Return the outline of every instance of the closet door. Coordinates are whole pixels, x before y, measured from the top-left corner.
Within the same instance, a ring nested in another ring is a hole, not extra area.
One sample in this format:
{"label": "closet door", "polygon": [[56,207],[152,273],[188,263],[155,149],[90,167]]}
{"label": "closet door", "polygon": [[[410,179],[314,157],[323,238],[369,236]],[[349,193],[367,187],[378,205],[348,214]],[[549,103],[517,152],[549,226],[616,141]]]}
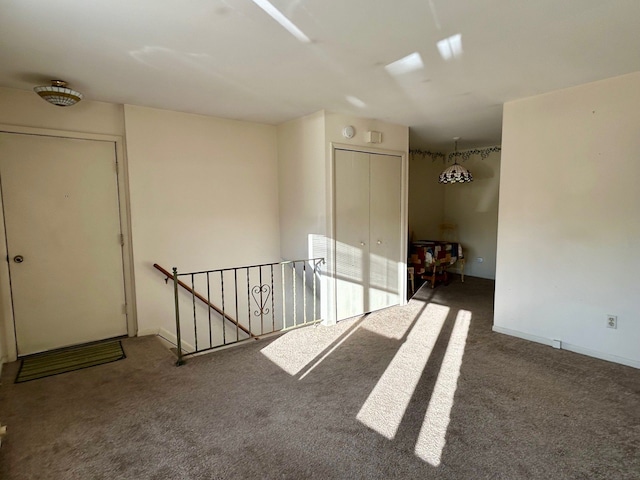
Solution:
{"label": "closet door", "polygon": [[339,320],[401,303],[400,297],[402,276],[401,267],[401,202],[402,162],[401,157],[340,150],[336,150],[335,157],[336,276],[336,313]]}
{"label": "closet door", "polygon": [[336,298],[337,316],[339,320],[359,315],[369,310],[369,154],[343,150],[335,150],[335,185],[336,259]]}
{"label": "closet door", "polygon": [[396,156],[372,154],[370,158],[370,192],[369,196],[370,214],[369,297],[369,311],[375,310],[394,305],[400,304],[401,233],[401,197],[402,163],[401,157]]}

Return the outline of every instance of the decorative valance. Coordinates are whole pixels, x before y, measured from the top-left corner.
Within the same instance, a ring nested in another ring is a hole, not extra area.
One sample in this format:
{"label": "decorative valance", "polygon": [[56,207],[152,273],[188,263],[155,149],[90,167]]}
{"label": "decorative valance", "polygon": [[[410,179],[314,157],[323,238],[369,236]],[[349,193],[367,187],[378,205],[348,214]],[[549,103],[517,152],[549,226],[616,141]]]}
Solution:
{"label": "decorative valance", "polygon": [[495,146],[479,149],[473,149],[456,152],[451,152],[447,154],[439,152],[433,152],[428,150],[416,149],[410,149],[409,154],[415,157],[429,158],[433,161],[440,159],[444,161],[455,160],[461,159],[462,161],[466,161],[473,155],[479,155],[484,160],[492,153],[501,151],[501,146]]}

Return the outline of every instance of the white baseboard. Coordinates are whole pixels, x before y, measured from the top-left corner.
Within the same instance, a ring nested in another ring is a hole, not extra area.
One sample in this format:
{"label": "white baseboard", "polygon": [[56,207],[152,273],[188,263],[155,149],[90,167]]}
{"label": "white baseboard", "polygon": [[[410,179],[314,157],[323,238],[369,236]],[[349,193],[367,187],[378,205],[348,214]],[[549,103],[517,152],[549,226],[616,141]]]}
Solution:
{"label": "white baseboard", "polygon": [[[614,355],[561,341],[561,349],[607,361],[624,365],[640,369],[640,361]],[[495,332],[524,339],[530,341],[550,346],[554,346],[554,339],[538,336],[515,330],[494,325],[491,329]]]}
{"label": "white baseboard", "polygon": [[149,328],[138,330],[137,335],[138,336],[158,335],[160,331],[160,327],[151,327],[153,328]]}
{"label": "white baseboard", "polygon": [[491,327],[493,331],[499,333],[520,338],[537,343],[544,344],[544,345],[553,346],[553,339],[548,338],[530,334],[523,332],[502,327],[496,326]]}
{"label": "white baseboard", "polygon": [[562,349],[603,360],[612,362],[640,369],[640,361],[635,360],[606,353],[575,345],[570,344],[563,342],[562,345]]}
{"label": "white baseboard", "polygon": [[[163,328],[159,328],[157,335],[165,340],[170,343],[177,346],[177,339],[176,335],[169,331]],[[195,351],[195,347],[190,344],[183,339],[181,340],[182,350],[186,353]]]}
{"label": "white baseboard", "polygon": [[[175,334],[161,327],[153,327],[139,330],[137,336],[143,336],[156,335],[160,337],[175,347],[177,344],[177,339]],[[192,352],[196,349],[190,344],[184,340],[181,340],[183,352]]]}

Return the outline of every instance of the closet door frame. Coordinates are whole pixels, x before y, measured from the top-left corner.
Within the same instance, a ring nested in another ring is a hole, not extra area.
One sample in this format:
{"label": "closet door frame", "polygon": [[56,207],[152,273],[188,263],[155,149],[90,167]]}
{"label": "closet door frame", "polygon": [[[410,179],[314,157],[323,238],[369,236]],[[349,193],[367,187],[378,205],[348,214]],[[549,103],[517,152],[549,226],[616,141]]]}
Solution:
{"label": "closet door frame", "polygon": [[328,162],[327,183],[327,254],[325,299],[326,310],[323,314],[327,324],[335,324],[337,320],[337,306],[336,257],[337,247],[336,236],[335,187],[336,183],[335,174],[336,150],[343,150],[359,152],[370,154],[380,154],[400,157],[402,162],[401,189],[400,253],[401,255],[399,269],[403,274],[399,276],[399,285],[400,305],[405,305],[407,301],[407,283],[406,266],[408,238],[408,153],[404,151],[389,150],[372,147],[330,142],[330,161]]}

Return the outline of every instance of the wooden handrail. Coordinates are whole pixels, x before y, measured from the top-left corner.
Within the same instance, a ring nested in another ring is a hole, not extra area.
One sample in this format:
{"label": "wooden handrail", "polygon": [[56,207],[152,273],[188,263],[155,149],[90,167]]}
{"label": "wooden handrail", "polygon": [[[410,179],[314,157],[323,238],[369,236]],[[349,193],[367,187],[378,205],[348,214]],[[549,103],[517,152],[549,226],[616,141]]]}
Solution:
{"label": "wooden handrail", "polygon": [[[178,285],[179,285],[204,303],[219,314],[225,319],[234,324],[240,329],[251,337],[256,337],[249,330],[238,322],[232,317],[225,313],[218,307],[210,302],[208,299],[192,289],[192,288],[183,282],[178,279]],[[173,274],[168,271],[158,264],[154,264],[154,269],[155,268],[161,272],[169,279],[173,279]]]}

